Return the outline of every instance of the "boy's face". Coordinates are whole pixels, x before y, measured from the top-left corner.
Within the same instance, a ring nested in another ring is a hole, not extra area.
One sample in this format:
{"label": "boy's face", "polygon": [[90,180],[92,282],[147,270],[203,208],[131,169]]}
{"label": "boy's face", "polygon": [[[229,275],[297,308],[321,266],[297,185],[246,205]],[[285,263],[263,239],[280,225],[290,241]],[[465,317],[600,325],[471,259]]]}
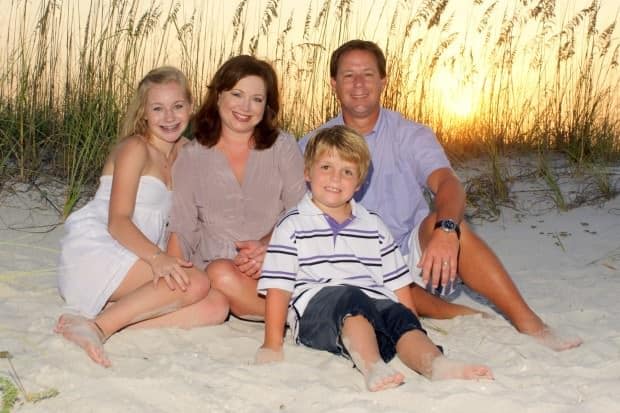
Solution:
{"label": "boy's face", "polygon": [[315,160],[309,169],[305,171],[305,180],[309,182],[312,194],[312,200],[322,211],[335,218],[346,216],[350,216],[350,208],[348,202],[359,188],[359,168],[355,163],[344,160],[336,150],[325,150]]}

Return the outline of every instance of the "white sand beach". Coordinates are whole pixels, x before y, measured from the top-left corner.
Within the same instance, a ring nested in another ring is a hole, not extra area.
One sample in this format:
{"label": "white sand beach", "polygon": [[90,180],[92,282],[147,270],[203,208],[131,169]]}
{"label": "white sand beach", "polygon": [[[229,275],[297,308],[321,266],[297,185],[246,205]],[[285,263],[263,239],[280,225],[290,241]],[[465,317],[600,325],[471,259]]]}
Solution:
{"label": "white sand beach", "polygon": [[[454,300],[496,314],[491,320],[476,316],[443,321],[423,319],[430,336],[451,358],[486,363],[494,370],[495,381],[457,381],[431,382],[411,372],[398,361],[391,363],[406,373],[406,384],[380,393],[367,393],[361,375],[343,358],[297,346],[287,340],[284,363],[253,366],[253,356],[262,341],[262,324],[234,319],[220,326],[190,330],[129,330],[118,333],[104,345],[113,365],[108,370],[92,362],[81,349],[51,331],[64,305],[56,290],[56,265],[63,228],[57,213],[38,190],[16,183],[0,195],[0,351],[10,351],[13,364],[28,392],[58,389],[59,395],[36,403],[19,401],[14,411],[25,412],[333,412],[345,413],[388,412],[488,412],[517,413],[620,412],[620,198],[560,213],[549,206],[547,193],[532,191],[522,193],[515,209],[505,207],[498,221],[475,224],[476,229],[498,253],[528,302],[551,326],[563,333],[580,335],[585,342],[577,349],[556,353],[519,334],[480,299],[463,289]],[[0,358],[0,377],[11,377],[8,361]]]}

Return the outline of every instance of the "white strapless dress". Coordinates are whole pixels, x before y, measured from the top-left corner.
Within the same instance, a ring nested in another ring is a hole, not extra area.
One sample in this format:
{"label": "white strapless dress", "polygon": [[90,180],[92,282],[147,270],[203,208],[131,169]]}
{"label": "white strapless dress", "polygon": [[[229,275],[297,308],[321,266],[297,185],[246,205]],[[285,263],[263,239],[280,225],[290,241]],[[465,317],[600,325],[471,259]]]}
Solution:
{"label": "white strapless dress", "polygon": [[[101,176],[99,187],[93,199],[80,209],[70,215],[64,225],[66,235],[61,239],[61,250],[58,274],[58,286],[61,296],[65,299],[67,310],[77,313],[92,319],[98,314],[138,259],[136,255],[112,238],[107,229],[109,205],[112,183],[112,176]],[[166,227],[168,220],[172,194],[161,180],[152,176],[141,176],[132,221],[150,241],[164,249],[166,241]]]}

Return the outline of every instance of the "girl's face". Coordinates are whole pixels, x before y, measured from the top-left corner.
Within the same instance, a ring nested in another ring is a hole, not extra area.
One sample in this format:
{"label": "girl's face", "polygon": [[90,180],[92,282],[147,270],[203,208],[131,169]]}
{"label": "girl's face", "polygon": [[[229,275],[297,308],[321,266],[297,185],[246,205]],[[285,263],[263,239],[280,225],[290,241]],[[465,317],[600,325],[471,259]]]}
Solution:
{"label": "girl's face", "polygon": [[187,127],[190,119],[192,109],[192,105],[187,99],[184,89],[177,82],[171,81],[161,84],[155,84],[150,87],[147,94],[144,117],[147,123],[147,129],[149,137],[155,139],[159,139],[169,143],[175,143]]}
{"label": "girl's face", "polygon": [[262,121],[266,106],[266,88],[264,80],[257,76],[251,75],[241,79],[229,90],[221,92],[218,97],[218,108],[220,117],[222,121],[222,133],[226,134],[247,135],[251,136],[256,126]]}

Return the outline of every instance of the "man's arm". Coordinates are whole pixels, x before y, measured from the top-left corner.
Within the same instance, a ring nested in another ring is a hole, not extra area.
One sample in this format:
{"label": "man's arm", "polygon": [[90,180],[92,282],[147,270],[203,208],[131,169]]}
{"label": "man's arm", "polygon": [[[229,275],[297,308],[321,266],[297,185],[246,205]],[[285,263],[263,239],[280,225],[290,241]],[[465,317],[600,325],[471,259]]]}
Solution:
{"label": "man's arm", "polygon": [[417,312],[411,291],[411,285],[407,285],[396,290],[394,292],[398,299],[400,303],[409,309],[417,316]]}
{"label": "man's arm", "polygon": [[456,278],[458,263],[458,257],[460,245],[458,236],[456,232],[447,232],[433,227],[437,221],[449,219],[460,225],[464,217],[466,195],[463,186],[451,168],[440,168],[431,173],[427,181],[428,188],[435,194],[434,202],[435,212],[430,215],[432,222],[425,221],[420,229],[420,239],[423,252],[421,259],[418,265],[422,270],[423,281],[427,283],[431,280],[433,288],[437,288],[440,283],[445,286]]}
{"label": "man's arm", "polygon": [[435,194],[434,203],[437,216],[437,220],[450,219],[459,224],[464,218],[466,195],[462,184],[451,168],[440,168],[431,173],[427,181],[428,188]]}

